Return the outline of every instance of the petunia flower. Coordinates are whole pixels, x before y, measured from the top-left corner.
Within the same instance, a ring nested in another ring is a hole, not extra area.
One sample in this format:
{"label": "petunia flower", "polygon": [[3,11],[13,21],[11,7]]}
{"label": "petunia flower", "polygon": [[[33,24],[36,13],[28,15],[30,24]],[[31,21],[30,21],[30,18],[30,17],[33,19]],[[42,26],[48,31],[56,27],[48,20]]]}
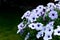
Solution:
{"label": "petunia flower", "polygon": [[22,22],[18,25],[18,29],[17,33],[18,33],[22,30],[24,26],[23,22]]}
{"label": "petunia flower", "polygon": [[43,39],[46,40],[51,40],[52,38],[52,36],[48,34],[44,36]]}
{"label": "petunia flower", "polygon": [[50,2],[50,3],[47,4],[47,7],[50,8],[55,8],[56,7],[55,4]]}
{"label": "petunia flower", "polygon": [[46,35],[49,35],[47,34],[52,35],[53,31],[53,28],[49,28],[47,26],[45,31],[44,31]]}
{"label": "petunia flower", "polygon": [[[45,7],[41,5],[40,5],[35,9],[38,9],[38,13],[40,16],[44,15],[45,11],[46,11],[46,7]],[[41,7],[40,9],[38,8]]]}
{"label": "petunia flower", "polygon": [[35,8],[38,9],[43,10],[44,6],[42,5],[40,5]]}
{"label": "petunia flower", "polygon": [[36,36],[37,40],[38,39],[41,37],[43,37],[43,31],[39,31]]}
{"label": "petunia flower", "polygon": [[52,26],[54,25],[54,21],[52,21],[48,23],[51,27]]}
{"label": "petunia flower", "polygon": [[54,30],[54,35],[56,35],[60,36],[60,26],[57,26],[57,29]]}
{"label": "petunia flower", "polygon": [[25,16],[26,19],[28,19],[30,15],[31,14],[29,10],[28,11],[24,13],[24,14],[21,18],[22,20]]}
{"label": "petunia flower", "polygon": [[56,9],[57,7],[60,11],[60,4],[56,4]]}
{"label": "petunia flower", "polygon": [[32,12],[31,10],[31,14],[28,19],[29,20],[32,22],[36,21],[37,15],[36,11],[35,13],[35,8]]}
{"label": "petunia flower", "polygon": [[23,29],[24,25],[22,21],[18,26],[18,29]]}
{"label": "petunia flower", "polygon": [[58,13],[55,11],[50,11],[51,12],[47,15],[53,20],[58,18]]}
{"label": "petunia flower", "polygon": [[46,7],[44,7],[43,10],[43,12],[46,12]]}
{"label": "petunia flower", "polygon": [[48,25],[47,23],[45,27],[49,28],[53,28],[54,24],[54,21],[49,22]]}
{"label": "petunia flower", "polygon": [[40,9],[33,9],[31,12],[36,14],[39,10]]}
{"label": "petunia flower", "polygon": [[38,30],[42,30],[43,26],[43,24],[41,23],[36,23],[36,28],[35,28],[38,32]]}
{"label": "petunia flower", "polygon": [[35,29],[35,23],[32,23],[28,25],[29,28],[34,29]]}
{"label": "petunia flower", "polygon": [[53,11],[56,7],[54,3],[51,2],[47,4],[47,11]]}
{"label": "petunia flower", "polygon": [[54,21],[49,22],[45,27],[45,31],[44,29],[45,34],[49,34],[52,35],[53,31],[53,27]]}
{"label": "petunia flower", "polygon": [[40,34],[37,34],[36,37],[38,40],[40,38]]}
{"label": "petunia flower", "polygon": [[41,10],[37,9],[33,9],[31,12],[31,16],[35,16],[37,18],[42,15],[40,15]]}
{"label": "petunia flower", "polygon": [[31,16],[27,19],[31,21],[29,22],[33,22],[36,21],[36,17],[35,16]]}

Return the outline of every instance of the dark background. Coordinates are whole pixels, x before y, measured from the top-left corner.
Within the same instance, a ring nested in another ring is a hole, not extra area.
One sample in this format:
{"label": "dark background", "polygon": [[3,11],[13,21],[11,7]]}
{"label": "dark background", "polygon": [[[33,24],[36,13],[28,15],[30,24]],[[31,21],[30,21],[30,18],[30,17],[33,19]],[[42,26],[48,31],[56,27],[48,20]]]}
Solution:
{"label": "dark background", "polygon": [[31,10],[35,8],[39,5],[43,5],[46,6],[46,4],[50,2],[55,2],[52,0],[0,0],[0,10],[1,14],[0,15],[6,17],[6,16],[9,17],[15,17],[11,15],[15,15],[17,18],[19,16],[20,18],[23,14],[23,13],[27,11],[27,10]]}
{"label": "dark background", "polygon": [[50,2],[54,2],[51,0],[0,0],[0,6],[1,10],[6,11],[19,11],[19,10],[24,8],[29,7],[33,8],[39,5],[45,5]]}

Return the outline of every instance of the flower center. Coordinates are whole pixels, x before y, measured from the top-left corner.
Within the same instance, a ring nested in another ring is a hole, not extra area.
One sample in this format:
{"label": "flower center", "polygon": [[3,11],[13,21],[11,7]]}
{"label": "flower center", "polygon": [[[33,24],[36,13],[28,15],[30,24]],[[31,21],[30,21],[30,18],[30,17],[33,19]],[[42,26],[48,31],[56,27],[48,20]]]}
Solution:
{"label": "flower center", "polygon": [[24,27],[22,25],[19,27]]}
{"label": "flower center", "polygon": [[34,27],[34,25],[31,26]]}
{"label": "flower center", "polygon": [[51,5],[50,6],[51,8]]}
{"label": "flower center", "polygon": [[36,15],[39,16],[39,14]]}
{"label": "flower center", "polygon": [[41,9],[41,7],[38,8]]}
{"label": "flower center", "polygon": [[50,38],[49,34],[48,37],[49,38]]}
{"label": "flower center", "polygon": [[54,14],[51,15],[54,16]]}
{"label": "flower center", "polygon": [[51,31],[51,29],[48,30]]}
{"label": "flower center", "polygon": [[60,31],[57,32],[60,33]]}
{"label": "flower center", "polygon": [[45,9],[42,10],[45,12]]}
{"label": "flower center", "polygon": [[38,10],[35,11],[38,12]]}
{"label": "flower center", "polygon": [[38,24],[37,26],[39,27],[41,25]]}
{"label": "flower center", "polygon": [[35,20],[34,16],[33,19],[34,20]]}

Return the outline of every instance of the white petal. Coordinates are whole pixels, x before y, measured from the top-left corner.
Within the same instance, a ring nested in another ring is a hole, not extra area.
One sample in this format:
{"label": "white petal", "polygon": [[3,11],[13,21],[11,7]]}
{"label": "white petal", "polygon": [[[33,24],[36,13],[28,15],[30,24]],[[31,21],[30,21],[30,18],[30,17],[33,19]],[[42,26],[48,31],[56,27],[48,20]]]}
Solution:
{"label": "white petal", "polygon": [[[35,23],[32,23],[28,25],[29,28],[34,29],[35,29]],[[34,26],[34,27],[33,28],[33,26]]]}

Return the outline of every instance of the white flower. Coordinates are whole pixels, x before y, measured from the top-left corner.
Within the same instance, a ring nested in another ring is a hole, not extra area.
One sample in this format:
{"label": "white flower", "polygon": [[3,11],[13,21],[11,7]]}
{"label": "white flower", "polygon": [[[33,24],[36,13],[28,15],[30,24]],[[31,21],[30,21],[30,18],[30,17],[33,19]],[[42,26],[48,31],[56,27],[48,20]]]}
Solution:
{"label": "white flower", "polygon": [[46,27],[45,34],[47,35],[49,35],[47,34],[52,35],[53,31],[53,28],[50,28]]}
{"label": "white flower", "polygon": [[38,5],[36,9],[38,9],[43,10],[44,6],[43,5],[39,5],[39,7]]}
{"label": "white flower", "polygon": [[21,17],[23,20],[24,16],[25,18],[29,18],[30,14],[31,14],[30,11],[26,11],[28,12],[25,12],[23,16]]}
{"label": "white flower", "polygon": [[18,29],[23,29],[24,25],[22,21],[18,26]]}
{"label": "white flower", "polygon": [[47,15],[53,20],[58,18],[58,13],[55,11],[50,11],[51,12]]}
{"label": "white flower", "polygon": [[54,30],[54,35],[56,35],[60,36],[60,26],[57,26],[57,29]]}
{"label": "white flower", "polygon": [[60,30],[59,29],[55,29],[54,31],[54,35],[56,35],[60,36]]}
{"label": "white flower", "polygon": [[27,19],[30,20],[32,22],[36,21],[37,15],[34,10],[33,12],[32,10],[30,17]]}
{"label": "white flower", "polygon": [[45,14],[45,12],[41,11],[42,12],[38,12],[40,16],[44,16]]}
{"label": "white flower", "polygon": [[43,24],[41,23],[36,23],[36,28],[35,28],[38,32],[38,30],[42,30],[43,26]]}
{"label": "white flower", "polygon": [[39,14],[40,10],[38,9],[33,9],[31,12],[31,16],[35,16],[37,19],[40,15]]}
{"label": "white flower", "polygon": [[39,39],[40,37],[39,33],[38,35],[37,33],[36,38]]}
{"label": "white flower", "polygon": [[[35,9],[38,9],[37,15],[40,16],[44,16],[46,9],[47,8],[41,5],[40,5]],[[41,7],[40,9],[38,8]]]}
{"label": "white flower", "polygon": [[60,4],[56,4],[56,9],[57,7],[60,11]]}
{"label": "white flower", "polygon": [[33,9],[31,12],[31,15],[33,15],[37,18],[38,18],[43,15],[45,10],[44,11],[45,8],[41,10],[36,8],[37,9]]}
{"label": "white flower", "polygon": [[53,26],[54,25],[54,21],[52,21],[47,24],[48,25]]}
{"label": "white flower", "polygon": [[38,9],[34,9],[30,12],[35,13],[36,13],[40,10]]}
{"label": "white flower", "polygon": [[48,3],[47,6],[49,8],[54,8],[55,7],[54,3]]}
{"label": "white flower", "polygon": [[32,22],[36,21],[36,18],[40,18],[38,17],[40,16],[45,13],[38,9],[34,9],[29,13],[31,13],[28,19],[29,20]]}
{"label": "white flower", "polygon": [[23,22],[22,22],[18,25],[18,29],[17,34],[22,30],[24,26]]}
{"label": "white flower", "polygon": [[28,25],[29,28],[34,29],[35,29],[35,23],[32,23]]}
{"label": "white flower", "polygon": [[53,28],[54,22],[55,21],[52,21],[48,23],[45,27],[52,28]]}
{"label": "white flower", "polygon": [[38,40],[40,37],[43,37],[43,31],[39,31],[36,36]]}
{"label": "white flower", "polygon": [[48,35],[46,35],[42,38],[45,40],[51,40],[52,38],[52,36],[47,34]]}
{"label": "white flower", "polygon": [[47,4],[47,9],[46,10],[47,12],[50,11],[54,10],[56,7],[54,4],[55,3],[51,3],[51,2]]}
{"label": "white flower", "polygon": [[49,34],[52,35],[53,31],[53,27],[54,21],[52,21],[48,23],[45,27],[45,34]]}
{"label": "white flower", "polygon": [[33,22],[36,21],[36,17],[35,16],[31,16],[27,19],[31,21],[29,22]]}

